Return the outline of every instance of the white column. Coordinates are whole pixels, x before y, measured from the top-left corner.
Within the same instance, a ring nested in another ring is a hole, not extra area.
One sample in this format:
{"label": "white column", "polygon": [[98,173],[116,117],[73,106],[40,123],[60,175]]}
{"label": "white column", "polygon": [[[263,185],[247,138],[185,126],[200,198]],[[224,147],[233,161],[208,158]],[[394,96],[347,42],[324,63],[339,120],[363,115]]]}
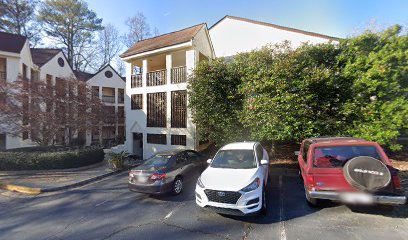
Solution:
{"label": "white column", "polygon": [[124,105],[125,109],[125,124],[126,130],[125,129],[126,138],[125,145],[126,147],[128,152],[131,153],[133,152],[133,136],[131,130],[130,132],[130,128],[133,124],[134,118],[133,121],[130,117],[130,108],[131,104],[130,100],[131,84],[131,77],[133,73],[133,68],[131,63],[127,62],[125,62],[126,70],[126,80]]}
{"label": "white column", "polygon": [[[196,130],[196,129],[192,121],[190,108],[187,108],[187,137],[186,135],[187,144],[186,144],[188,148],[197,149],[198,145]],[[191,50],[186,51],[186,68],[187,76],[191,75],[196,66],[197,62],[198,53],[197,50],[193,49]],[[189,99],[187,95],[187,97],[187,106]]]}
{"label": "white column", "polygon": [[166,55],[166,71],[167,77],[166,75],[167,80],[167,84],[166,99],[167,108],[166,106],[166,120],[167,124],[166,125],[167,129],[169,129],[167,136],[167,145],[170,145],[170,138],[171,130],[170,132],[171,124],[171,90],[170,92],[171,78],[172,60],[172,56],[173,55],[170,54]]}
{"label": "white column", "polygon": [[147,86],[147,79],[148,65],[148,61],[147,59],[143,59],[142,64],[142,86],[145,87]]}
{"label": "white column", "polygon": [[190,75],[193,71],[196,65],[197,59],[196,60],[198,53],[197,55],[197,51],[195,49],[191,49],[186,51],[186,67],[187,75]]}
{"label": "white column", "polygon": [[170,85],[171,83],[171,77],[172,61],[172,56],[173,55],[170,54],[166,55],[166,75],[167,85]]}

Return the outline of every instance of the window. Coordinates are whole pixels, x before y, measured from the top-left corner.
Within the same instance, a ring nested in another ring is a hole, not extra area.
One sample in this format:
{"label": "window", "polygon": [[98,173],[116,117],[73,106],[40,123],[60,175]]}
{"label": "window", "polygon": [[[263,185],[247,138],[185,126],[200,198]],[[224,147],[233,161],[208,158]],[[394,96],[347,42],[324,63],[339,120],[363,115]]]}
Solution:
{"label": "window", "polygon": [[6,58],[0,58],[0,81],[6,81],[7,77],[7,63]]}
{"label": "window", "polygon": [[187,95],[185,90],[181,91],[175,91],[171,92],[171,127],[176,128],[186,128],[187,122],[187,105],[186,101],[187,99]]}
{"label": "window", "polygon": [[124,103],[124,89],[118,88],[118,103]]}
{"label": "window", "polygon": [[176,167],[180,167],[185,165],[188,164],[187,158],[185,154],[183,153],[181,153],[177,155],[176,158]]}
{"label": "window", "polygon": [[166,92],[159,92],[157,93],[151,93],[147,94],[147,127],[166,127],[166,96]]}
{"label": "window", "polygon": [[171,135],[171,145],[177,145],[186,146],[186,135]]}
{"label": "window", "polygon": [[242,169],[250,169],[258,167],[254,158],[254,151],[252,150],[241,150],[235,149],[237,150],[222,150],[218,152],[211,163],[211,167],[216,168],[221,168]]}
{"label": "window", "polygon": [[159,144],[166,145],[167,143],[166,138],[166,134],[147,134],[147,143],[154,144]]}
{"label": "window", "polygon": [[259,143],[256,148],[256,152],[259,163],[263,158],[263,149],[261,145]]}
{"label": "window", "polygon": [[138,110],[143,109],[143,95],[141,94],[132,94],[131,97],[131,109],[134,110]]}
{"label": "window", "polygon": [[302,157],[305,162],[307,162],[308,158],[307,160],[308,156],[308,151],[311,144],[311,142],[307,141],[306,140],[303,144],[302,153]]}
{"label": "window", "polygon": [[199,162],[200,158],[200,157],[197,153],[190,151],[188,151],[186,152],[188,160],[191,162]]}
{"label": "window", "polygon": [[341,168],[344,164],[346,162],[351,159],[355,157],[362,156],[367,156],[382,160],[375,146],[335,146],[333,147],[318,147],[314,149],[313,164],[315,167],[322,168]]}

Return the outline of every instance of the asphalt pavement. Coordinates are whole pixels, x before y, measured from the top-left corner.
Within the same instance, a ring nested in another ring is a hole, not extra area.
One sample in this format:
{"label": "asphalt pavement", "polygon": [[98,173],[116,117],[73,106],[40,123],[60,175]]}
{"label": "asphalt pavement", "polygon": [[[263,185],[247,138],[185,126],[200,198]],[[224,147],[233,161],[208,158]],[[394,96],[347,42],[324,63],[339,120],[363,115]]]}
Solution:
{"label": "asphalt pavement", "polygon": [[268,212],[267,216],[239,217],[225,216],[199,208],[195,203],[194,196],[195,180],[199,175],[198,171],[192,182],[186,185],[182,194],[178,196],[163,195],[155,196],[131,192],[127,189],[127,173],[122,173],[82,187],[61,192],[42,194],[38,196],[29,196],[4,191],[0,191],[0,239],[278,239],[282,240],[287,239],[366,239],[379,240],[388,239],[399,240],[408,239],[408,215],[407,206],[401,206],[393,209],[376,207],[366,208],[352,208],[339,204],[327,203],[321,208],[311,208],[305,202],[302,182],[295,176],[273,171],[268,188]]}

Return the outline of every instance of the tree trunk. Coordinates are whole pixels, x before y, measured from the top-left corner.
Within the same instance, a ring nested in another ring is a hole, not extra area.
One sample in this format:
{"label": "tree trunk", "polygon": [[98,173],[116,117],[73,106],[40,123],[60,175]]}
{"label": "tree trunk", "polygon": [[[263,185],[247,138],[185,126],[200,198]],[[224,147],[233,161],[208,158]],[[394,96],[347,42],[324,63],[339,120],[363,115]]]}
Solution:
{"label": "tree trunk", "polygon": [[272,139],[271,144],[271,159],[269,160],[275,160],[276,158],[276,140],[274,139]]}

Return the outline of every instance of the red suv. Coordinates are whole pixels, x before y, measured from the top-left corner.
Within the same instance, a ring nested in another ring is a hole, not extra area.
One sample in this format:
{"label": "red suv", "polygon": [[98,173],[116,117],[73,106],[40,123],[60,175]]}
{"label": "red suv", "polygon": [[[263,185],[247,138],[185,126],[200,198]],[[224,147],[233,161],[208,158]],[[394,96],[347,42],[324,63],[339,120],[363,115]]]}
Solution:
{"label": "red suv", "polygon": [[324,199],[354,204],[384,204],[397,205],[406,203],[406,196],[402,195],[401,188],[400,179],[398,175],[398,170],[392,167],[392,163],[378,143],[355,138],[339,137],[322,137],[318,138],[305,139],[302,143],[298,158],[301,176],[304,182],[305,193],[306,199],[310,205],[318,205],[319,199]]}

